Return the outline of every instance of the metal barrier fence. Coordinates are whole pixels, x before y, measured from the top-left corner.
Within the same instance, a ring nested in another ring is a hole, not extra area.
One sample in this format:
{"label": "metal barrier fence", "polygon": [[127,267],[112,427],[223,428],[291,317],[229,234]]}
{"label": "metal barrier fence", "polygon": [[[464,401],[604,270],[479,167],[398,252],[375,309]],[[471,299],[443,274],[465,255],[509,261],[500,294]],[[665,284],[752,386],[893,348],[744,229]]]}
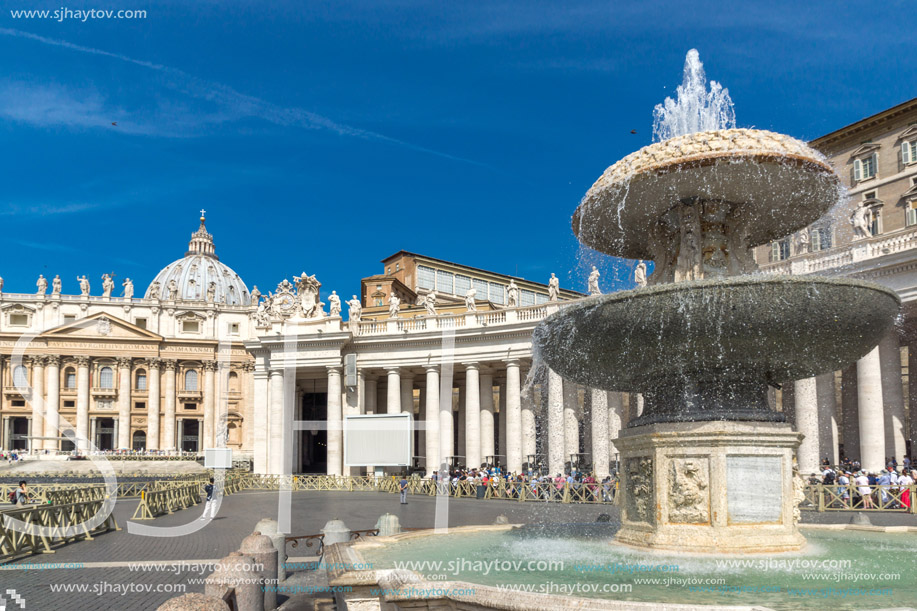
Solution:
{"label": "metal barrier fence", "polygon": [[189,483],[157,490],[146,490],[141,493],[140,501],[131,519],[136,520],[148,520],[164,514],[171,514],[179,510],[185,509],[199,503],[201,498],[201,486],[196,483]]}
{"label": "metal barrier fence", "polygon": [[805,499],[800,505],[800,509],[819,512],[842,511],[884,511],[917,514],[917,507],[914,502],[917,491],[917,486],[878,486],[834,485],[814,484],[805,487]]}
{"label": "metal barrier fence", "polygon": [[[21,555],[51,552],[53,547],[79,540],[92,540],[94,535],[113,530],[120,530],[112,513],[106,519],[92,529],[85,524],[99,513],[105,500],[99,499],[56,505],[45,505],[19,507],[4,512],[0,525],[0,559],[8,560]],[[16,519],[25,524],[26,528],[21,530],[7,527],[8,518]],[[73,527],[80,526],[75,532]]]}

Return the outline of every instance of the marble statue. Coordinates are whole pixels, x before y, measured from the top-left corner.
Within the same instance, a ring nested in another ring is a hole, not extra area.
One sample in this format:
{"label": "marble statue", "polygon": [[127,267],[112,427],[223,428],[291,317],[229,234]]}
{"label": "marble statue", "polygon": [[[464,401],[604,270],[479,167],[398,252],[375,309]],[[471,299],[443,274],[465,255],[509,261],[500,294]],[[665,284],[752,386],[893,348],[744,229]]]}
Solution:
{"label": "marble statue", "polygon": [[639,260],[634,273],[634,279],[637,287],[643,287],[647,286],[647,277],[646,273],[647,267],[643,260]]}
{"label": "marble statue", "polygon": [[48,287],[48,283],[44,276],[40,274],[36,284],[37,288],[37,295],[45,295]]}
{"label": "marble statue", "polygon": [[102,276],[103,292],[102,296],[107,298],[111,296],[111,293],[114,287],[114,282],[109,274],[103,274]]}
{"label": "marble statue", "polygon": [[809,252],[809,234],[807,229],[802,229],[794,235],[794,247],[796,255],[804,254]]}
{"label": "marble statue", "polygon": [[216,283],[212,280],[208,285],[206,293],[206,301],[209,303],[213,303],[215,298],[216,288]]}
{"label": "marble statue", "polygon": [[3,280],[1,276],[0,279],[0,294],[2,294]]}
{"label": "marble statue", "polygon": [[399,313],[401,300],[393,292],[388,300],[389,306],[389,318],[397,318]]}
{"label": "marble statue", "polygon": [[472,287],[466,292],[465,297],[465,302],[466,308],[468,312],[476,312],[477,310],[475,299],[476,295],[476,290]]}
{"label": "marble statue", "polygon": [[519,289],[512,279],[507,289],[507,303],[508,307],[518,307],[519,303]]}
{"label": "marble statue", "polygon": [[854,231],[854,239],[857,240],[871,237],[870,208],[866,205],[860,205],[852,213],[850,221]]}
{"label": "marble statue", "polygon": [[355,322],[359,322],[361,318],[362,314],[362,305],[360,301],[355,294],[353,295],[351,300],[347,301],[348,308],[348,316],[349,320]]}
{"label": "marble statue", "polygon": [[251,294],[251,305],[258,305],[262,294],[256,285],[254,285]]}
{"label": "marble statue", "polygon": [[173,301],[177,300],[178,296],[178,288],[177,283],[174,278],[169,281],[167,286],[168,292],[168,300]]}
{"label": "marble statue", "polygon": [[88,297],[90,293],[90,283],[87,277],[84,274],[82,277],[78,277],[77,279],[80,287],[81,295],[85,297]]}
{"label": "marble statue", "polygon": [[157,300],[161,298],[161,285],[159,281],[154,281],[150,287],[150,297]]}
{"label": "marble statue", "polygon": [[555,273],[551,273],[551,278],[549,279],[548,288],[549,301],[555,302],[559,300],[559,278],[556,277]]}
{"label": "marble statue", "polygon": [[59,275],[55,275],[55,277],[52,281],[52,295],[60,295],[62,287],[62,282]]}
{"label": "marble statue", "polygon": [[697,206],[689,205],[682,205],[678,210],[680,217],[680,241],[678,245],[678,252],[675,264],[675,281],[689,281],[703,278],[703,264],[701,216]]}
{"label": "marble statue", "polygon": [[431,291],[424,298],[423,304],[425,308],[427,315],[434,316],[436,315],[436,311],[435,307],[436,303],[436,296],[435,292]]}
{"label": "marble statue", "polygon": [[334,317],[336,316],[340,316],[341,310],[341,301],[340,297],[336,293],[336,291],[332,291],[331,295],[329,296],[330,312],[330,316]]}
{"label": "marble statue", "polygon": [[320,308],[319,303],[319,292],[321,284],[314,275],[308,276],[303,272],[300,277],[294,279],[299,296],[303,316],[308,319],[311,318],[318,318],[323,316],[323,312],[319,313]]}
{"label": "marble statue", "polygon": [[601,273],[597,270],[596,266],[592,266],[592,270],[588,278],[588,293],[591,295],[600,295],[601,293],[598,282]]}
{"label": "marble statue", "polygon": [[134,292],[134,288],[133,283],[130,278],[126,278],[122,284],[123,290],[124,299],[128,300],[132,299]]}
{"label": "marble statue", "polygon": [[257,310],[254,316],[255,320],[255,326],[258,328],[268,328],[271,326],[270,315],[268,309],[268,302],[266,300],[259,303]]}

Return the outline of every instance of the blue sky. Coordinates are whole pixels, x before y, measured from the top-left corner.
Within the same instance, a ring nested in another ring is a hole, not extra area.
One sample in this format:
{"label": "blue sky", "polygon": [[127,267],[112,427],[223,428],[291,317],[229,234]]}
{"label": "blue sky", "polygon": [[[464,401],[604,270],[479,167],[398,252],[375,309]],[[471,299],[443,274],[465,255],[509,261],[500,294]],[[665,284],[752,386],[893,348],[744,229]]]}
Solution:
{"label": "blue sky", "polygon": [[[570,217],[583,194],[608,165],[651,141],[652,109],[679,85],[686,51],[697,47],[709,77],[727,86],[736,106],[737,123],[810,139],[917,96],[914,2],[841,3],[837,2],[437,2],[336,0],[321,2],[40,2],[3,0],[0,4],[0,177],[0,225],[3,241],[0,270],[6,292],[33,292],[38,274],[62,276],[66,293],[77,293],[76,275],[86,273],[97,288],[103,271],[134,279],[141,292],[160,268],[183,254],[203,207],[221,259],[264,292],[301,271],[318,275],[326,292],[357,293],[361,277],[381,272],[380,259],[402,249],[541,281],[556,271],[564,287],[584,290],[590,264],[600,263],[604,289],[630,286],[631,264],[582,252],[570,230]],[[9,9],[144,9],[147,19],[13,20]]]}

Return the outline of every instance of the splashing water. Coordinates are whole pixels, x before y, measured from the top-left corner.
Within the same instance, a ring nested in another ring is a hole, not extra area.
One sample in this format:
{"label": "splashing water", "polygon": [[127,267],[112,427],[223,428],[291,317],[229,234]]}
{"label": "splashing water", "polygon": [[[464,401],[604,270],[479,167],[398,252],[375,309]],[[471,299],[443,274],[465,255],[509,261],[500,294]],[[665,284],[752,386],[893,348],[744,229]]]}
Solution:
{"label": "splashing water", "polygon": [[715,81],[710,81],[710,88],[708,92],[705,73],[697,49],[691,49],[687,54],[684,67],[684,76],[682,84],[677,87],[677,100],[667,97],[663,103],[654,107],[653,138],[654,142],[660,142],[678,136],[703,131],[735,128],[735,119],[734,106],[727,89]]}

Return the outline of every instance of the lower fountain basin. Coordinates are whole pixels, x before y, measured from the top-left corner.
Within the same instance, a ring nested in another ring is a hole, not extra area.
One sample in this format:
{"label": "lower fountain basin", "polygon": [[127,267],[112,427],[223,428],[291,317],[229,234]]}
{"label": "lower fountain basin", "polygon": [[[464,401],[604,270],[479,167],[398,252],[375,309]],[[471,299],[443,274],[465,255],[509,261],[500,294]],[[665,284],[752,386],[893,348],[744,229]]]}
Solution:
{"label": "lower fountain basin", "polygon": [[595,297],[566,308],[546,318],[534,331],[534,347],[548,366],[566,378],[594,388],[645,393],[646,403],[644,418],[631,424],[728,418],[734,420],[780,420],[782,415],[767,409],[766,386],[805,378],[846,367],[868,353],[893,326],[901,304],[893,290],[860,280],[807,277],[752,275],[661,285]]}

